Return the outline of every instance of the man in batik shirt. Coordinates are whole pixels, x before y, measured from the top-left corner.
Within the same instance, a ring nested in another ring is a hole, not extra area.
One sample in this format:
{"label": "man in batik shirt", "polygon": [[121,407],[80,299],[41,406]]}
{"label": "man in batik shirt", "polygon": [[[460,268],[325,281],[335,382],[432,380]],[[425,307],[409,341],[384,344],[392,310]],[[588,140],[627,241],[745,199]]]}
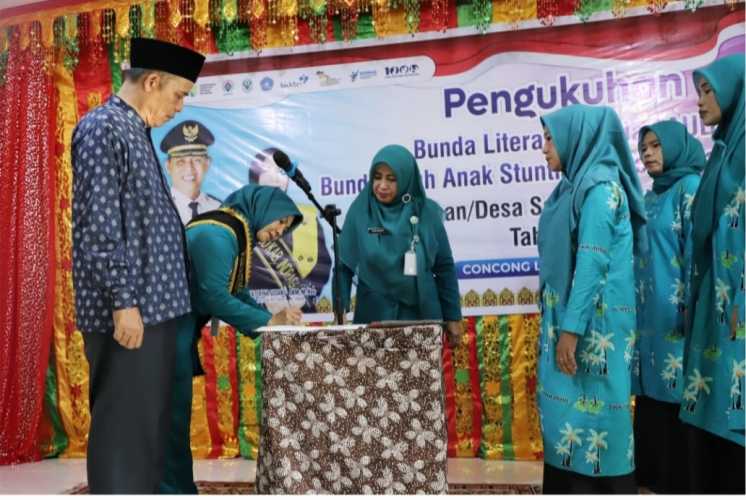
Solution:
{"label": "man in batik shirt", "polygon": [[162,475],[176,335],[175,321],[190,311],[187,260],[182,224],[151,142],[150,128],[163,125],[182,109],[184,99],[193,86],[204,62],[204,57],[188,49],[156,40],[132,39],[130,65],[119,93],[83,117],[74,131],[72,146],[73,178],[73,277],[76,299],[77,326],[83,334],[86,355],[90,368],[90,399],[91,421],[87,458],[88,483],[91,493],[156,493]]}

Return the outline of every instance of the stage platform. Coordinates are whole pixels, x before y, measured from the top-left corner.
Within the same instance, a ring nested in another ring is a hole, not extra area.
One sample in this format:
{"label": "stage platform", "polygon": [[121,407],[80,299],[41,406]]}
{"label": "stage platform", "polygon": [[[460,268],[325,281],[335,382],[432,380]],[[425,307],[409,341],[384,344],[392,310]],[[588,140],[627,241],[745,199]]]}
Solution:
{"label": "stage platform", "polygon": [[[86,482],[85,459],[49,459],[33,463],[0,467],[0,494],[57,494],[71,492]],[[491,461],[473,458],[451,458],[448,464],[448,484],[481,486],[498,485],[512,485],[541,486],[542,462],[508,461]],[[255,479],[256,465],[255,461],[237,458],[222,460],[195,460],[195,480],[203,482],[226,483],[253,483]]]}

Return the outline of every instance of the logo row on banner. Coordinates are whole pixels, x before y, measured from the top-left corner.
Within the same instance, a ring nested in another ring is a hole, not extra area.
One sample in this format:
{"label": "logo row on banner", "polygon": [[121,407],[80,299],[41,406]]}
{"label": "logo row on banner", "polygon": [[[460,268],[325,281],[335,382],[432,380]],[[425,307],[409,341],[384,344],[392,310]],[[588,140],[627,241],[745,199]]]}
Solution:
{"label": "logo row on banner", "polygon": [[291,94],[336,90],[406,83],[416,83],[428,81],[435,75],[435,63],[428,57],[421,56],[374,62],[332,65],[250,73],[246,73],[200,78],[187,97],[186,103],[220,101],[237,99],[248,100],[259,105],[277,101]]}

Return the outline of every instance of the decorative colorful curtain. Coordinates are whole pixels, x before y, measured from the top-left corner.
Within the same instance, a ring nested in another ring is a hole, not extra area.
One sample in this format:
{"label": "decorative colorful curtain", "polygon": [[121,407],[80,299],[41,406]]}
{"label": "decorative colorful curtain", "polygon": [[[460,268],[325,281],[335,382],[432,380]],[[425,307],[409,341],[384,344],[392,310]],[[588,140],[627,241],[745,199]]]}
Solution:
{"label": "decorative colorful curtain", "polygon": [[[446,30],[461,27],[474,27],[477,32],[485,32],[495,23],[506,24],[516,29],[524,21],[540,20],[543,25],[552,25],[559,16],[573,16],[580,22],[590,21],[594,15],[608,13],[621,18],[630,8],[645,7],[650,14],[660,14],[670,5],[667,0],[335,0],[114,0],[90,1],[49,0],[40,4],[24,5],[0,11],[0,29],[11,26],[27,31],[33,22],[40,23],[42,33],[41,42],[46,46],[54,45],[65,50],[66,63],[75,64],[79,58],[77,52],[83,45],[101,42],[110,46],[116,62],[127,57],[129,37],[138,36],[155,37],[188,46],[205,53],[240,51],[372,38]],[[686,8],[695,10],[704,0],[685,0]],[[724,0],[732,9],[743,0]]]}
{"label": "decorative colorful curtain", "polygon": [[43,400],[45,392],[45,378],[51,343],[55,279],[55,251],[54,202],[55,198],[57,139],[55,135],[57,100],[50,70],[51,54],[31,38],[24,38],[14,29],[6,41],[7,49],[0,59],[3,68],[0,89],[0,236],[0,388],[0,465],[39,459],[38,435],[43,416]]}

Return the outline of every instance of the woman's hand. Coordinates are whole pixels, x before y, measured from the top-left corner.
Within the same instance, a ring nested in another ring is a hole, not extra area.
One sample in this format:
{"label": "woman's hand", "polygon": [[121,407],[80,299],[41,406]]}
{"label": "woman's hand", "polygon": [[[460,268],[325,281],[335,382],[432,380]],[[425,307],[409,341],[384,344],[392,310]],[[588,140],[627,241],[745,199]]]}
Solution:
{"label": "woman's hand", "polygon": [[281,310],[273,315],[268,324],[268,326],[276,326],[285,325],[296,326],[301,324],[302,314],[301,308],[290,307]]}
{"label": "woman's hand", "polygon": [[564,373],[571,376],[575,375],[577,370],[575,355],[578,337],[574,334],[569,332],[563,331],[560,336],[556,346],[556,363],[559,369]]}
{"label": "woman's hand", "polygon": [[456,348],[460,344],[461,338],[463,334],[463,325],[462,321],[446,321],[446,334],[449,346],[452,348]]}

